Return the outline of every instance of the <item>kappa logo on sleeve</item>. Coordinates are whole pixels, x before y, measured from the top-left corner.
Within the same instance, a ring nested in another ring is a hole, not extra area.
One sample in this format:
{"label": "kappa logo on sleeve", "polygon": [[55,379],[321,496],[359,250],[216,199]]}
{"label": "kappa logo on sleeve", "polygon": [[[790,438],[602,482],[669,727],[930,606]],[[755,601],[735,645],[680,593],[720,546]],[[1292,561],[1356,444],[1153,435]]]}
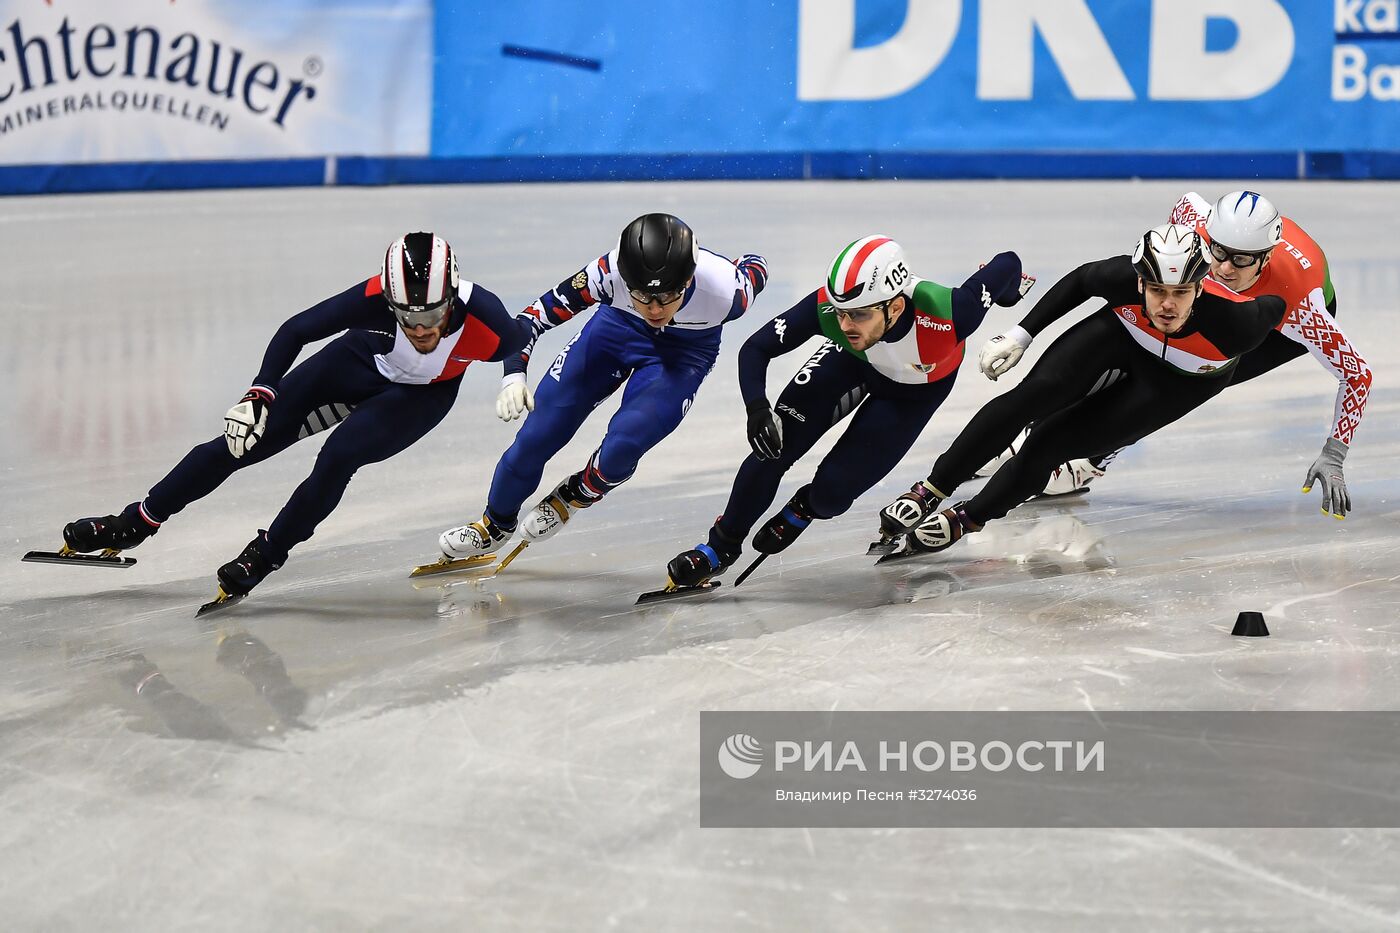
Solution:
{"label": "kappa logo on sleeve", "polygon": [[774,329],[780,344],[784,342],[785,333],[787,328],[786,321],[781,317],[774,320]]}

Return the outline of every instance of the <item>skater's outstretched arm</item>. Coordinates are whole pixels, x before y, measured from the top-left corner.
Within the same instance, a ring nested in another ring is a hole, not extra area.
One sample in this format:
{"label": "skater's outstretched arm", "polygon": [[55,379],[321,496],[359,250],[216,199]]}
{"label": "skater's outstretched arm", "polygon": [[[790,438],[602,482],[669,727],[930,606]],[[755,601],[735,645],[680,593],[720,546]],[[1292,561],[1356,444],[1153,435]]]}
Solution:
{"label": "skater's outstretched arm", "polygon": [[394,323],[383,297],[379,277],[375,276],[367,281],[329,298],[293,316],[281,325],[268,345],[260,368],[252,384],[266,389],[275,396],[278,384],[290,369],[303,348],[308,344],[331,337],[345,330],[357,328],[383,330]]}
{"label": "skater's outstretched arm", "polygon": [[761,402],[766,404],[766,371],[771,360],[798,348],[811,338],[821,334],[818,304],[820,291],[814,291],[796,304],[761,327],[748,338],[740,349],[738,362],[740,389],[746,407]]}
{"label": "skater's outstretched arm", "polygon": [[1038,334],[1051,324],[1090,299],[1097,298],[1112,304],[1134,303],[1139,300],[1136,272],[1128,255],[1084,264],[1063,277],[1050,288],[1018,325],[988,341],[979,353],[979,368],[988,378],[995,380],[1013,368]]}
{"label": "skater's outstretched arm", "polygon": [[981,324],[993,304],[1003,307],[1011,307],[1017,304],[1034,283],[1035,279],[1023,275],[1020,258],[1015,252],[1007,251],[998,254],[957,288],[947,289],[928,280],[922,280],[915,287],[916,298],[920,288],[931,288],[946,291],[956,335],[959,340],[967,340]]}
{"label": "skater's outstretched arm", "polygon": [[1140,300],[1137,284],[1137,274],[1132,265],[1130,257],[1124,255],[1087,263],[1072,271],[1055,283],[1022,320],[1019,326],[1033,337],[1083,303],[1095,298],[1114,304],[1134,303]]}
{"label": "skater's outstretched arm", "polygon": [[616,249],[592,262],[538,298],[518,316],[517,320],[530,328],[530,334],[522,351],[505,359],[505,373],[507,377],[517,374],[524,376],[536,340],[547,331],[562,324],[599,303],[611,303],[614,298],[613,270],[616,263]]}
{"label": "skater's outstretched arm", "polygon": [[475,358],[491,362],[501,362],[520,353],[534,339],[534,332],[524,315],[512,317],[499,297],[478,285],[474,285],[465,304],[468,320],[464,323],[464,327],[473,327],[473,320],[482,328],[472,338],[470,350]]}

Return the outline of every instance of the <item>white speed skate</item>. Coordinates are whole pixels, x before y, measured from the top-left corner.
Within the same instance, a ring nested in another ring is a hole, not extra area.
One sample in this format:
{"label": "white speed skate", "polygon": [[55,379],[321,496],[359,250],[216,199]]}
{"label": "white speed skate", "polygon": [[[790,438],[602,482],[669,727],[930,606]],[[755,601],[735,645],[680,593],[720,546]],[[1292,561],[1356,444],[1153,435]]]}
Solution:
{"label": "white speed skate", "polygon": [[494,553],[502,548],[512,536],[512,532],[504,531],[484,513],[479,521],[447,530],[440,534],[439,543],[442,556],[437,562],[418,566],[410,573],[410,577],[419,577],[479,567],[491,563]]}
{"label": "white speed skate", "polygon": [[440,535],[439,544],[444,557],[451,559],[465,559],[490,555],[502,548],[510,539],[512,533],[504,531],[484,513],[481,519],[472,523],[447,530]]}
{"label": "white speed skate", "polygon": [[1094,480],[1104,475],[1104,470],[1094,466],[1090,459],[1078,458],[1057,466],[1038,497],[1052,497],[1071,495],[1085,492]]}
{"label": "white speed skate", "polygon": [[529,545],[549,538],[559,531],[579,509],[587,507],[593,503],[573,493],[574,477],[571,476],[560,484],[523,517],[519,526],[520,540],[496,568],[496,574],[501,573]]}
{"label": "white speed skate", "polygon": [[578,510],[593,504],[573,494],[571,487],[571,477],[558,485],[552,492],[543,499],[521,520],[519,528],[521,543],[526,545],[542,541],[556,534]]}

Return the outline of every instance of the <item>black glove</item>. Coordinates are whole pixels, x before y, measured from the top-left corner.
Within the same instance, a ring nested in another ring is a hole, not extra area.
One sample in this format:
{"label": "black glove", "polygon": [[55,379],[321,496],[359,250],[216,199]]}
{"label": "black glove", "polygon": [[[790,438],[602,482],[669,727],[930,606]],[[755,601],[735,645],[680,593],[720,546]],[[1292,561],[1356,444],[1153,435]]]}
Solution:
{"label": "black glove", "polygon": [[756,456],[761,460],[778,459],[782,451],[782,427],[780,418],[774,413],[766,400],[752,402],[748,407],[747,433],[750,444]]}

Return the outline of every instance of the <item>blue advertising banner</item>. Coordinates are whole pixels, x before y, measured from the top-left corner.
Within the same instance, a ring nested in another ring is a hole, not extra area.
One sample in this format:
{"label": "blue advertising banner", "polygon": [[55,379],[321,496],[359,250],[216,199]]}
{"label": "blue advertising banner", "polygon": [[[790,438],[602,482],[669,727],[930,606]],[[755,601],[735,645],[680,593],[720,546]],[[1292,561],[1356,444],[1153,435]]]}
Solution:
{"label": "blue advertising banner", "polygon": [[13,0],[0,24],[0,193],[235,185],[679,178],[1044,177],[1400,177],[1400,0],[715,0],[619,0],[603,5],[546,0],[504,5],[454,0]]}
{"label": "blue advertising banner", "polygon": [[[674,0],[624,0],[603,6],[562,2],[489,5],[446,0],[437,7],[433,156],[462,158],[823,153],[872,155],[988,153],[1037,175],[1034,164],[1015,163],[1016,154],[1230,154],[1237,163],[1266,155],[1267,174],[1293,173],[1306,153],[1368,154],[1400,149],[1400,41],[1400,0],[878,0],[800,0],[696,4]],[[1330,156],[1334,169],[1357,165]]]}

